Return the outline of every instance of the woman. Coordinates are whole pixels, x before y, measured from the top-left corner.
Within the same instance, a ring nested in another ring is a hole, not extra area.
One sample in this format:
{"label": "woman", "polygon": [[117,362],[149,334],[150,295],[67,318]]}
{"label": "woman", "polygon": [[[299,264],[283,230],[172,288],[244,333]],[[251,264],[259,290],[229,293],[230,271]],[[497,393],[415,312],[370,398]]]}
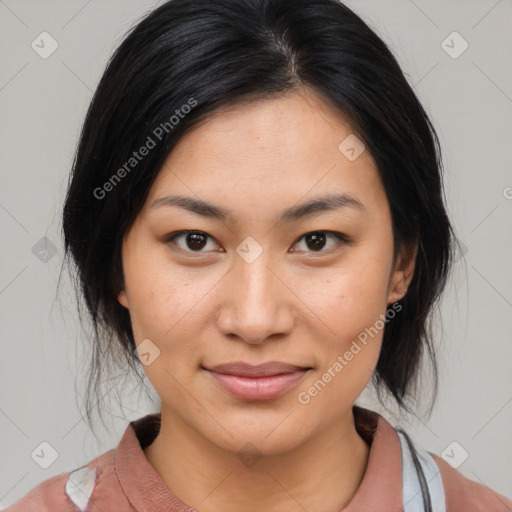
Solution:
{"label": "woman", "polygon": [[300,511],[511,511],[512,501],[463,475],[438,456],[414,446],[406,432],[393,428],[380,414],[354,404],[369,381],[389,392],[406,411],[423,354],[429,355],[435,371],[429,316],[446,283],[453,255],[454,234],[444,206],[439,142],[429,119],[386,45],[358,16],[336,0],[170,0],[145,17],[124,40],[109,63],[88,112],[79,143],[63,214],[66,251],[76,268],[81,291],[95,327],[93,390],[109,357],[122,357],[136,370],[139,363],[161,399],[161,412],[130,422],[117,448],[70,472],[46,480],[10,508],[8,512],[53,511]]}

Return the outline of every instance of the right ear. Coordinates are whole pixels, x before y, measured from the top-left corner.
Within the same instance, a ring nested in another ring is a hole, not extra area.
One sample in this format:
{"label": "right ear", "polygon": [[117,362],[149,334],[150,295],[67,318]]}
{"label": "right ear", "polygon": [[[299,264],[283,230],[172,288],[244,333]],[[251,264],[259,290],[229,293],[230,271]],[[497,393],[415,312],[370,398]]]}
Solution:
{"label": "right ear", "polygon": [[119,303],[122,305],[127,309],[129,310],[127,297],[125,289],[124,289],[120,291],[117,297]]}

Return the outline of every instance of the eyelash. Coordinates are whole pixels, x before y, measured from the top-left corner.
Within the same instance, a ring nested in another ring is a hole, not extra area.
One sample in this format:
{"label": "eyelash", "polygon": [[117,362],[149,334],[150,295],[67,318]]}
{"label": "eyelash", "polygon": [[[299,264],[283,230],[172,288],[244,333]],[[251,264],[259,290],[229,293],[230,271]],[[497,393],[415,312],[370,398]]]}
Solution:
{"label": "eyelash", "polygon": [[[311,231],[304,234],[295,241],[293,245],[298,243],[308,235],[317,234],[323,234],[330,235],[338,239],[338,243],[337,246],[327,250],[311,251],[304,251],[313,254],[328,254],[338,249],[340,245],[350,243],[350,237],[342,233],[325,230],[314,230],[316,231]],[[215,239],[203,231],[191,230],[183,230],[171,234],[165,238],[166,242],[176,246],[175,239],[182,235],[195,234],[203,235],[213,240]],[[184,249],[178,247],[178,250],[194,254],[206,253],[209,251],[195,251]]]}

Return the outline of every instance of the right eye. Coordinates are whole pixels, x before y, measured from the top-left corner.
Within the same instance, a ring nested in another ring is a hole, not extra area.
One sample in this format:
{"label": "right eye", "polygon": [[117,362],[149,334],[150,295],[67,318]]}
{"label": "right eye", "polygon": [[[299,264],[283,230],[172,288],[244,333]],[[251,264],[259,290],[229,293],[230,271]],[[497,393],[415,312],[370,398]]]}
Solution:
{"label": "right eye", "polygon": [[[173,233],[166,237],[167,242],[178,247],[178,250],[193,253],[209,252],[207,250],[203,250],[205,246],[207,247],[208,243],[208,239],[213,240],[207,233],[201,231],[187,230]],[[219,247],[218,245],[212,243],[212,245]]]}

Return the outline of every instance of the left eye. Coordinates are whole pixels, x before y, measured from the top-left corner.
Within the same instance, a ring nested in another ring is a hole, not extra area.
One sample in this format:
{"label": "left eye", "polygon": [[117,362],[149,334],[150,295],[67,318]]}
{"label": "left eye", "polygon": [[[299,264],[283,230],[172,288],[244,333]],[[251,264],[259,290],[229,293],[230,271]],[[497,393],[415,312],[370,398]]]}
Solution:
{"label": "left eye", "polygon": [[[347,241],[347,237],[346,237],[340,233],[335,232],[323,231],[314,231],[306,234],[299,238],[299,241],[304,239],[306,247],[314,250],[311,252],[329,252],[339,244]],[[323,250],[327,244],[329,237],[338,241],[332,246],[326,250]]]}
{"label": "left eye", "polygon": [[[297,245],[303,239],[306,247],[305,251],[309,253],[308,248],[312,252],[329,252],[338,245],[348,241],[347,237],[341,233],[326,231],[316,231],[303,234],[293,246]],[[189,252],[208,252],[208,240],[214,240],[207,233],[200,231],[182,231],[170,235],[166,240],[178,246],[179,249]],[[214,250],[220,246],[212,242],[212,246],[209,250]],[[180,246],[177,242],[180,238],[184,241],[184,245]],[[330,248],[328,242],[329,238],[335,241]],[[296,248],[291,251],[296,253]],[[299,249],[299,251],[304,251],[304,249]]]}

